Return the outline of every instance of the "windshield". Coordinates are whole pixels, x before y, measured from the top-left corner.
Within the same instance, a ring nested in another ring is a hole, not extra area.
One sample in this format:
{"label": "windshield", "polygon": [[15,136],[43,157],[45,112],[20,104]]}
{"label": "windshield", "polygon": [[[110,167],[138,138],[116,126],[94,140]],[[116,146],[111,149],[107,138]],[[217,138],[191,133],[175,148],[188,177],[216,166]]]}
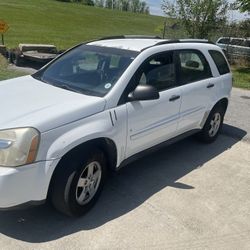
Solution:
{"label": "windshield", "polygon": [[106,95],[112,88],[126,69],[138,54],[138,52],[126,50],[104,47],[88,45],[80,45],[67,53],[45,68],[32,76],[42,81],[55,86],[89,95],[102,96]]}

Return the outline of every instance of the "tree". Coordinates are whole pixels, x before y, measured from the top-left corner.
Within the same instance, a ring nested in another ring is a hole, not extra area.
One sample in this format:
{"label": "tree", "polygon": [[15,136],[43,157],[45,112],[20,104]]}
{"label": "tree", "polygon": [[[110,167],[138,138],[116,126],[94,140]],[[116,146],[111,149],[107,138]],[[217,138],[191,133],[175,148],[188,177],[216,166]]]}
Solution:
{"label": "tree", "polygon": [[237,0],[236,5],[237,3],[237,6],[241,12],[246,12],[250,13],[250,0]]}
{"label": "tree", "polygon": [[95,0],[95,1],[94,5],[98,7],[103,7],[101,8],[105,7],[105,0]]}
{"label": "tree", "polygon": [[70,2],[81,3],[85,5],[95,6],[98,7],[112,9],[123,11],[128,11],[132,12],[139,13],[149,14],[149,8],[146,2],[147,1],[135,0],[58,0],[56,1],[66,2]]}
{"label": "tree", "polygon": [[122,11],[129,11],[130,5],[130,4],[129,0],[121,0]]}
{"label": "tree", "polygon": [[81,0],[83,1],[79,1],[81,2],[85,5],[94,6],[94,4],[93,0]]}
{"label": "tree", "polygon": [[182,25],[183,25],[190,37],[195,38],[208,38],[209,34],[214,30],[216,30],[220,26],[226,23],[227,19],[227,12],[229,8],[229,5],[226,0],[176,0],[174,4],[172,0],[163,0],[162,8],[167,17],[173,18]]}
{"label": "tree", "polygon": [[67,2],[72,2],[81,3],[85,5],[95,6],[94,5],[94,4],[93,0],[58,0],[56,1]]}
{"label": "tree", "polygon": [[105,7],[109,9],[113,9],[113,0],[106,0]]}

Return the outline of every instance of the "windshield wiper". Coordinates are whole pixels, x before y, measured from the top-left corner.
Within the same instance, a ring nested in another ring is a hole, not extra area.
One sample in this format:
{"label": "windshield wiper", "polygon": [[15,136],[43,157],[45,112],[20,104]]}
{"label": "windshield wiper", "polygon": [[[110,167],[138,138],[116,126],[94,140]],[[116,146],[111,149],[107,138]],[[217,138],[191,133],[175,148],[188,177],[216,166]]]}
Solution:
{"label": "windshield wiper", "polygon": [[83,90],[82,92],[79,88],[79,90],[70,86],[66,84],[58,84],[52,83],[54,84],[50,83],[47,83],[52,85],[53,85],[53,86],[61,88],[67,90],[78,93],[83,94]]}
{"label": "windshield wiper", "polygon": [[[74,92],[86,95],[94,96],[93,95],[100,97],[102,96],[101,94],[95,91],[85,89],[77,87],[76,86],[72,87],[68,84],[64,83],[60,83],[54,79],[53,83],[52,81],[48,81],[43,78],[40,78],[39,80],[47,84],[57,87]],[[57,82],[59,83],[56,83]]]}
{"label": "windshield wiper", "polygon": [[77,93],[81,93],[82,95],[82,91],[80,90],[76,90],[78,89],[73,88],[66,84],[57,84],[59,85],[54,85],[61,88],[62,88],[66,90],[72,91]]}

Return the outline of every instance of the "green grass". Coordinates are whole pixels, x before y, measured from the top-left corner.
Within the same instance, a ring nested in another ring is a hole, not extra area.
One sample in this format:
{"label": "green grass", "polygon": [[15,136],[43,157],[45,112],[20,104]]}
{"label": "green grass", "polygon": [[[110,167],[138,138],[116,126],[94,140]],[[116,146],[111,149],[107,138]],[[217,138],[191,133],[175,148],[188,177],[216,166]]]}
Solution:
{"label": "green grass", "polygon": [[[161,35],[161,26],[164,21],[163,17],[132,13],[86,6],[81,4],[60,2],[53,0],[0,0],[0,18],[6,21],[10,27],[9,31],[5,35],[5,43],[8,48],[14,48],[20,43],[43,43],[54,44],[60,49],[65,49],[81,42],[105,36],[124,34]],[[235,87],[250,89],[250,68],[233,68]],[[17,71],[13,71],[8,69],[6,61],[0,58],[0,80],[7,79],[24,74]],[[174,38],[177,34],[169,29],[166,35],[170,38]],[[178,36],[183,36],[183,30],[178,33]]]}
{"label": "green grass", "polygon": [[9,31],[5,35],[5,44],[10,48],[15,47],[20,43],[43,43],[54,44],[61,49],[68,48],[80,42],[106,36],[124,34],[160,35],[159,26],[163,24],[163,17],[132,13],[87,6],[81,4],[61,2],[53,0],[0,0],[0,18],[6,21],[10,27]]}
{"label": "green grass", "polygon": [[237,67],[239,68],[233,67],[232,69],[234,81],[234,87],[242,88],[250,90],[250,67]]}
{"label": "green grass", "polygon": [[[160,35],[160,27],[164,21],[163,17],[152,16],[150,15],[129,13],[87,6],[81,4],[60,2],[53,0],[0,0],[0,18],[6,21],[10,28],[4,36],[5,40],[5,45],[9,48],[13,48],[17,47],[19,43],[39,43],[54,44],[60,49],[65,49],[73,46],[81,42],[107,36],[126,34]],[[11,78],[22,75],[23,73],[8,69],[7,64],[3,57],[0,60],[0,80]]]}
{"label": "green grass", "polygon": [[20,76],[25,75],[25,73],[14,70],[12,70],[8,69],[8,64],[5,58],[0,55],[0,81],[3,80],[4,80],[17,77]]}

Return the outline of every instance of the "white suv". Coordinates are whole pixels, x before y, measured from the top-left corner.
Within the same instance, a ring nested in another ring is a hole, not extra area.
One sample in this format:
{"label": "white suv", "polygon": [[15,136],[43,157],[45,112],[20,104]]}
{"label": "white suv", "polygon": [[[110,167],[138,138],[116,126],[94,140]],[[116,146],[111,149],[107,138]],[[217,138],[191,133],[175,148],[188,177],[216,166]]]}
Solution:
{"label": "white suv", "polygon": [[49,198],[58,210],[69,215],[82,215],[93,206],[101,192],[107,172],[111,170],[116,170],[149,151],[194,133],[198,133],[200,139],[209,143],[215,140],[221,128],[232,86],[232,76],[227,62],[220,48],[205,41],[185,40],[165,40],[147,37],[129,37],[123,36],[100,40],[78,45],[57,58],[33,75],[0,82],[0,209],[8,209],[30,204],[39,204]]}

